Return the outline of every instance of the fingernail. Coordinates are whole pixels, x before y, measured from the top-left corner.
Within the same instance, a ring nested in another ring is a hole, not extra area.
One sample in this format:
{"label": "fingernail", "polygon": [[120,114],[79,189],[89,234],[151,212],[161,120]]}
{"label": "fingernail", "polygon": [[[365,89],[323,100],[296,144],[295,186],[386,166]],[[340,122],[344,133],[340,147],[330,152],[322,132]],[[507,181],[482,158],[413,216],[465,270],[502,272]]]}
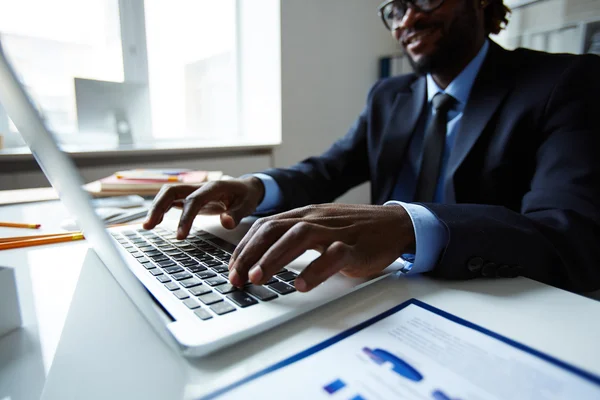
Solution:
{"label": "fingernail", "polygon": [[302,278],[297,278],[295,281],[295,286],[297,290],[302,292],[306,291],[307,287],[307,285],[304,279]]}
{"label": "fingernail", "polygon": [[263,276],[263,272],[261,266],[259,265],[255,265],[249,272],[249,279],[254,283],[260,282]]}

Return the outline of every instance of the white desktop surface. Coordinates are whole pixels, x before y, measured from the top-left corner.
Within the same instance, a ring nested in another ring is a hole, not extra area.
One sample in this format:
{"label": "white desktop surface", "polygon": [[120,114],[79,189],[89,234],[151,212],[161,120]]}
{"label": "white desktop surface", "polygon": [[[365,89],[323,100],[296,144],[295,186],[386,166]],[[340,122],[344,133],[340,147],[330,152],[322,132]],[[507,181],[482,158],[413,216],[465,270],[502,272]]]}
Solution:
{"label": "white desktop surface", "polygon": [[[264,368],[413,297],[600,376],[600,317],[600,302],[550,287],[524,278],[497,280],[478,280],[466,282],[445,282],[422,277],[390,277],[265,333],[207,357],[194,360],[184,360],[168,348],[154,333],[123,292],[84,241],[0,252],[0,265],[15,268],[22,304],[24,327],[0,339],[0,399],[138,399],[169,399],[188,398],[203,394]],[[0,207],[0,220],[41,222],[51,232],[67,214],[58,201]],[[21,235],[24,231],[2,228],[0,236]]]}

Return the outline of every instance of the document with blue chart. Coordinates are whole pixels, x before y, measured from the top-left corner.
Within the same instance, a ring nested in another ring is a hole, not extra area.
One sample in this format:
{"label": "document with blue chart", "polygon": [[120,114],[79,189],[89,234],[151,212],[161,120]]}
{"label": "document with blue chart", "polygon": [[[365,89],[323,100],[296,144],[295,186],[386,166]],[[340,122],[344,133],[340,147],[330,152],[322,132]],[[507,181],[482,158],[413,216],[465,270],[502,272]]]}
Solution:
{"label": "document with blue chart", "polygon": [[412,299],[334,337],[205,397],[207,399],[270,398],[269,393],[286,394],[279,398],[293,399],[356,400],[387,399],[477,400],[535,399],[546,400],[561,399],[600,400],[600,377],[594,375],[417,300]]}

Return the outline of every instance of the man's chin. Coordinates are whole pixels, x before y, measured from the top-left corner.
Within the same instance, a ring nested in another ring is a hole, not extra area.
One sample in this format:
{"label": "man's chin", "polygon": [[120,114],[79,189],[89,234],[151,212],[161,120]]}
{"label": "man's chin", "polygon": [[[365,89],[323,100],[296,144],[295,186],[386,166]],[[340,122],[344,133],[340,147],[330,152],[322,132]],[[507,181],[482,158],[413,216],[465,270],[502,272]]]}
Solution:
{"label": "man's chin", "polygon": [[415,59],[407,53],[407,56],[412,67],[414,72],[419,75],[425,75],[434,72],[437,66],[437,62],[435,55],[423,55]]}

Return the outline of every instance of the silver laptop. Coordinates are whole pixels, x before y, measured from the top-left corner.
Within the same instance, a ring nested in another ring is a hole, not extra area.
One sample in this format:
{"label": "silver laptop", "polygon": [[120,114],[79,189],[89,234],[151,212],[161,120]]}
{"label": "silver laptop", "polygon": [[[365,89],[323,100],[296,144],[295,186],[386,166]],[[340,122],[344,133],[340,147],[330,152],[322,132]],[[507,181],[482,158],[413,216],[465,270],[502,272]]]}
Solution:
{"label": "silver laptop", "polygon": [[293,282],[298,273],[317,256],[317,252],[307,252],[289,265],[264,286],[248,286],[242,291],[232,289],[227,279],[227,262],[235,246],[247,231],[252,221],[247,219],[237,230],[228,231],[221,227],[218,217],[197,217],[191,236],[183,241],[175,240],[176,221],[165,222],[152,231],[145,231],[138,225],[106,229],[92,207],[88,193],[82,189],[83,181],[71,159],[60,150],[15,74],[0,45],[0,101],[23,137],[40,166],[67,208],[73,213],[97,255],[157,333],[170,345],[185,356],[194,357],[202,356],[271,328],[384,277],[387,271],[374,280],[351,279],[338,274],[307,294],[293,290]]}

